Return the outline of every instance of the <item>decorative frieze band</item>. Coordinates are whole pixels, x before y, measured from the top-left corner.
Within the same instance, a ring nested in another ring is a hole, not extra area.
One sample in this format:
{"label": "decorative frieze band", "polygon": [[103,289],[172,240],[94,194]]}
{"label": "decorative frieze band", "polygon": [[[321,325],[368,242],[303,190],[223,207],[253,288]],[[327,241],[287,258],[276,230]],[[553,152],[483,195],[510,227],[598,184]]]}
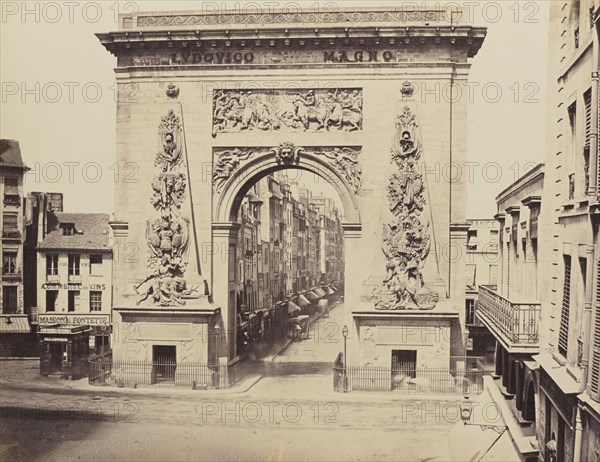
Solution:
{"label": "decorative frieze band", "polygon": [[250,11],[240,14],[200,14],[149,16],[141,15],[137,16],[137,27],[168,26],[225,25],[262,24],[286,24],[290,23],[309,24],[321,23],[325,24],[342,23],[374,23],[421,22],[425,23],[436,22],[450,23],[452,18],[451,10],[425,10],[417,11],[413,8],[408,8],[397,10],[371,11],[346,11],[298,12],[289,13],[259,12],[254,14]]}
{"label": "decorative frieze band", "polygon": [[334,130],[343,131],[362,130],[363,107],[363,93],[361,88],[337,88],[335,89],[308,89],[289,91],[278,90],[268,91],[236,90],[217,90],[213,96],[213,137],[222,132],[261,131],[293,131],[313,132]]}
{"label": "decorative frieze band", "polygon": [[361,191],[362,183],[362,168],[358,158],[361,151],[360,147],[339,146],[329,147],[298,147],[291,143],[285,142],[275,147],[251,147],[221,148],[215,149],[213,157],[213,184],[215,193],[220,194],[223,190],[224,186],[234,175],[237,170],[245,163],[263,156],[272,156],[276,163],[281,164],[296,165],[300,163],[300,158],[306,156],[327,164],[341,176],[348,186],[350,190],[357,194]]}

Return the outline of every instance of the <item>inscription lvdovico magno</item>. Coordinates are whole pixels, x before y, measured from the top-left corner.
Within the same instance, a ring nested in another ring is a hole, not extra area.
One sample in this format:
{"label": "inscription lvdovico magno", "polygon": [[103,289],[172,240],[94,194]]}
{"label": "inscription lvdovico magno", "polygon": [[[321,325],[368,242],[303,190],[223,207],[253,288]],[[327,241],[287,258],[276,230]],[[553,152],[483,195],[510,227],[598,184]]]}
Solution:
{"label": "inscription lvdovico magno", "polygon": [[162,55],[131,56],[131,65],[135,66],[186,65],[234,65],[296,63],[368,63],[395,62],[399,61],[396,52],[391,50],[317,50],[308,52],[265,52],[237,51],[191,52],[178,52]]}

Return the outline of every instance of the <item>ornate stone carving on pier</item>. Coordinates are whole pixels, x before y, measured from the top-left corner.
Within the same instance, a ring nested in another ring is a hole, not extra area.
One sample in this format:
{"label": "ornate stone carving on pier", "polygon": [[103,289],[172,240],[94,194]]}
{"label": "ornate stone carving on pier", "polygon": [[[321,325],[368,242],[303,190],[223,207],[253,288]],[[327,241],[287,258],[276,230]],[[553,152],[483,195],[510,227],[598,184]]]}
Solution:
{"label": "ornate stone carving on pier", "polygon": [[439,299],[439,294],[425,286],[422,270],[429,253],[431,244],[430,227],[428,216],[425,182],[422,173],[420,133],[415,115],[409,106],[405,106],[396,123],[396,132],[391,154],[394,173],[390,176],[387,191],[391,220],[383,225],[383,239],[382,250],[386,259],[386,273],[382,287],[375,289],[375,308],[382,310],[428,309],[434,308]]}
{"label": "ornate stone carving on pier", "polygon": [[[143,281],[135,287],[136,291],[144,296],[136,303],[139,305],[145,302],[160,306],[172,306],[185,305],[185,298],[194,298],[199,287],[189,287],[184,277],[188,261],[190,237],[190,221],[182,212],[182,204],[186,197],[187,176],[179,170],[183,168],[183,136],[180,118],[171,110],[161,121],[159,127],[159,148],[155,160],[155,165],[160,170],[151,183],[153,193],[150,200],[157,213],[156,217],[146,221],[146,238],[149,251],[148,266],[150,272]],[[144,286],[144,290],[139,290]]]}
{"label": "ornate stone carving on pier", "polygon": [[340,88],[338,89],[309,89],[294,91],[281,91],[221,90],[215,91],[213,98],[213,136],[223,132],[260,131],[305,131],[310,132],[334,130],[347,131],[362,130],[363,106],[362,88]]}
{"label": "ornate stone carving on pier", "polygon": [[277,164],[293,166],[299,164],[301,155],[312,157],[328,164],[353,188],[354,193],[358,194],[362,186],[362,168],[358,159],[362,148],[347,146],[319,147],[299,147],[289,142],[284,142],[273,148],[263,147],[219,148],[214,151],[213,170],[213,189],[216,194],[221,194],[224,186],[241,166],[250,160],[254,160],[264,156],[272,156]]}

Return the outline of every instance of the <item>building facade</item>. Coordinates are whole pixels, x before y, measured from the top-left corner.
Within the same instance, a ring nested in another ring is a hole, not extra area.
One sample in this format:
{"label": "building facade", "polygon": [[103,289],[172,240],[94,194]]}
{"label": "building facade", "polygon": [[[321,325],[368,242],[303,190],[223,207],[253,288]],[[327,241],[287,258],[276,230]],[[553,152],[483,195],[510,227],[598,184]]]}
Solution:
{"label": "building facade", "polygon": [[1,139],[0,144],[0,210],[1,220],[0,227],[2,231],[2,265],[0,299],[0,305],[2,309],[0,319],[0,356],[21,356],[29,350],[28,346],[32,334],[30,320],[25,309],[24,276],[24,205],[23,184],[24,176],[28,169],[22,159],[19,143],[14,140]]}
{"label": "building facade", "polygon": [[32,192],[27,194],[25,205],[25,229],[24,252],[24,302],[26,312],[30,314],[31,321],[37,325],[38,287],[38,267],[40,263],[37,247],[57,224],[56,213],[63,212],[63,193]]}
{"label": "building facade", "polygon": [[[479,285],[478,302],[476,316],[496,339],[495,365],[496,385],[502,392],[522,427],[536,428],[538,403],[539,379],[534,358],[541,350],[544,340],[544,331],[540,327],[542,312],[540,287],[545,273],[540,269],[538,239],[544,237],[538,232],[541,223],[547,217],[541,200],[545,181],[545,169],[542,163],[530,170],[498,195],[496,199],[498,212],[495,218],[499,222],[498,257],[499,264],[495,284]],[[523,457],[529,457],[538,451],[536,437],[530,437],[532,444],[527,445]]]}
{"label": "building facade", "polygon": [[465,320],[467,340],[467,354],[478,357],[484,357],[488,365],[494,363],[495,345],[495,338],[477,317],[479,285],[497,286],[499,279],[499,255],[498,251],[499,235],[499,222],[493,219],[468,219],[470,225],[467,235],[467,242],[465,260],[466,268],[465,273],[466,287]]}
{"label": "building facade", "polygon": [[46,236],[37,247],[38,253],[37,281],[39,286],[37,292],[38,324],[41,328],[49,326],[89,327],[89,346],[92,353],[103,354],[110,351],[112,292],[112,272],[113,260],[109,221],[109,214],[86,214],[57,212],[51,214],[50,227]]}
{"label": "building facade", "polygon": [[1,298],[2,314],[24,314],[23,271],[24,212],[24,206],[23,183],[24,175],[28,169],[23,162],[18,141],[2,139],[0,143],[0,192],[2,199],[0,205],[2,216],[2,285]]}
{"label": "building facade", "polygon": [[546,157],[546,176],[543,200],[544,212],[551,214],[551,222],[544,232],[549,237],[543,258],[545,276],[541,282],[543,327],[548,335],[538,359],[540,373],[540,401],[537,428],[541,460],[575,461],[600,460],[600,251],[598,230],[599,220],[600,165],[598,152],[599,100],[599,34],[600,4],[597,0],[558,1],[550,3],[548,139]]}
{"label": "building facade", "polygon": [[[498,290],[481,286],[478,315],[497,338],[496,373],[502,377],[501,386],[506,396],[513,397],[519,412],[515,414],[522,424],[535,423],[535,446],[540,462],[600,460],[600,254],[599,249],[600,199],[600,164],[598,144],[599,64],[599,2],[574,0],[550,3],[548,136],[545,165],[532,170],[498,196],[501,265]],[[503,323],[507,316],[520,322]],[[507,342],[507,332],[518,342]]]}

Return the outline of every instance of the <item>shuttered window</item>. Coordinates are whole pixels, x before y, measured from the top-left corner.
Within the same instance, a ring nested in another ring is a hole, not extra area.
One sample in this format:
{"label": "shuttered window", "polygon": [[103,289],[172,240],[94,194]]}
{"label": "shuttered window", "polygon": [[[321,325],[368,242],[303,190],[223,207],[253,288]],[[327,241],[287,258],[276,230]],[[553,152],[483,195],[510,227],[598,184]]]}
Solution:
{"label": "shuttered window", "polygon": [[592,112],[591,97],[592,99],[591,89],[588,89],[584,94],[584,108],[585,114],[584,112],[585,122],[585,142],[584,147],[589,148],[591,142],[592,120]]}
{"label": "shuttered window", "polygon": [[566,357],[567,356],[569,321],[570,302],[571,282],[571,256],[564,256],[564,278],[563,291],[562,306],[558,344],[558,352]]}
{"label": "shuttered window", "polygon": [[593,317],[594,315],[594,330],[593,343],[591,367],[590,387],[592,392],[596,394],[600,393],[600,258],[596,265],[596,288],[594,310]]}

